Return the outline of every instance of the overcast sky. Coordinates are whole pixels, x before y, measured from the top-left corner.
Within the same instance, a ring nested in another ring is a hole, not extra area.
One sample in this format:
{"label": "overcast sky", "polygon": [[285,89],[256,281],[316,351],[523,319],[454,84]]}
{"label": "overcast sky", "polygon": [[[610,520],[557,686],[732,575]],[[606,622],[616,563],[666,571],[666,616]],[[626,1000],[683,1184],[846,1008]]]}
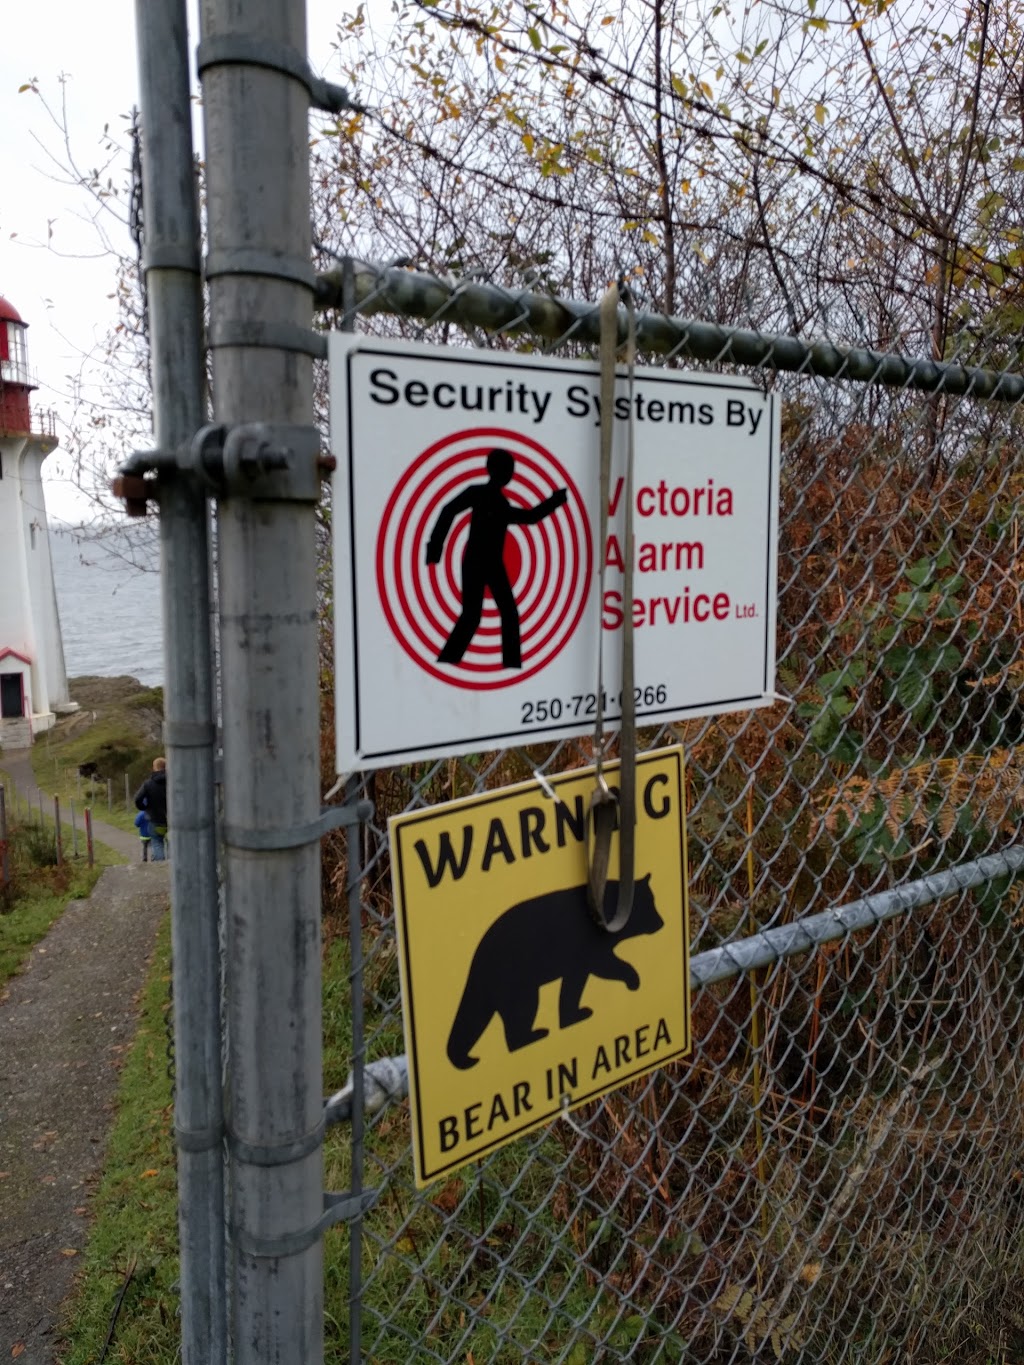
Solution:
{"label": "overcast sky", "polygon": [[[115,314],[113,302],[114,264],[104,251],[93,217],[97,208],[81,190],[64,184],[60,163],[68,160],[60,132],[48,115],[40,97],[18,88],[35,79],[42,97],[58,112],[64,98],[73,157],[83,170],[103,165],[103,126],[122,135],[138,93],[133,0],[106,0],[102,7],[79,0],[46,0],[42,5],[16,5],[4,3],[4,33],[0,51],[0,290],[29,324],[29,358],[41,381],[35,402],[68,418],[76,388],[95,394],[102,379],[96,360]],[[331,49],[339,16],[350,6],[345,0],[308,0],[309,50],[314,69],[330,78],[337,68]],[[76,521],[91,510],[69,481],[69,462],[57,452],[46,461],[47,501],[51,518]],[[112,215],[99,215],[120,249],[130,248],[130,239]],[[126,167],[120,162],[109,170],[116,185],[124,181]],[[193,15],[189,40],[193,53],[199,38]]]}

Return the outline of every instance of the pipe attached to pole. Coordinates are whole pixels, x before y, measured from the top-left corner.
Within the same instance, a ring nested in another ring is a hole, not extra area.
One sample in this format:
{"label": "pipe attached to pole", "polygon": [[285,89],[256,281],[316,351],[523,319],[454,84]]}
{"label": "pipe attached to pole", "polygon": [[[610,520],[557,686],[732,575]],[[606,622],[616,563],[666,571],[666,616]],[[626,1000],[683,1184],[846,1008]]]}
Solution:
{"label": "pipe attached to pole", "polygon": [[[159,481],[165,680],[165,746],[168,770],[168,822],[172,835],[171,883],[175,1065],[175,1132],[178,1150],[183,1365],[221,1365],[228,1360],[226,1293],[219,917],[214,762],[213,664],[210,628],[208,509],[195,475],[171,470],[162,472]],[[144,267],[148,295],[155,443],[170,450],[191,439],[204,422],[204,368],[199,215],[192,140],[188,29],[185,0],[136,0],[143,150]]]}

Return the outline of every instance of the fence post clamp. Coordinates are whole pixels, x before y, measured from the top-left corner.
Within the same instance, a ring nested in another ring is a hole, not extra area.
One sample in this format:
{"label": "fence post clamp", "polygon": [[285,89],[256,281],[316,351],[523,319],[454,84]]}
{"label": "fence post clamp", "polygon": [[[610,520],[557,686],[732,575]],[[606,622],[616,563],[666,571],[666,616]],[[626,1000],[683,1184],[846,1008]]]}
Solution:
{"label": "fence post clamp", "polygon": [[246,829],[225,822],[221,827],[221,840],[227,847],[249,851],[268,852],[297,847],[316,842],[335,829],[368,822],[373,817],[374,805],[370,800],[360,800],[353,803],[323,807],[317,819],[305,825],[276,830]]}
{"label": "fence post clamp", "polygon": [[321,479],[333,466],[333,461],[320,452],[320,434],[315,426],[256,422],[231,425],[213,425],[202,428],[192,440],[189,462],[219,496],[241,496],[255,500],[315,502],[319,500]]}
{"label": "fence post clamp", "polygon": [[298,1254],[317,1242],[330,1227],[341,1221],[352,1221],[363,1216],[375,1203],[380,1192],[376,1189],[367,1189],[357,1196],[348,1191],[337,1193],[325,1191],[323,1196],[324,1208],[322,1215],[310,1227],[277,1237],[252,1236],[237,1228],[233,1229],[232,1238],[239,1251],[251,1257],[274,1259]]}
{"label": "fence post clamp", "polygon": [[318,502],[321,482],[337,465],[334,456],[321,451],[321,435],[315,426],[256,422],[231,425],[210,424],[201,428],[191,440],[176,450],[135,451],[110,484],[114,495],[123,501],[129,517],[145,517],[148,502],[158,500],[158,481],[146,475],[179,474],[198,476],[210,496],[240,496],[256,500]]}

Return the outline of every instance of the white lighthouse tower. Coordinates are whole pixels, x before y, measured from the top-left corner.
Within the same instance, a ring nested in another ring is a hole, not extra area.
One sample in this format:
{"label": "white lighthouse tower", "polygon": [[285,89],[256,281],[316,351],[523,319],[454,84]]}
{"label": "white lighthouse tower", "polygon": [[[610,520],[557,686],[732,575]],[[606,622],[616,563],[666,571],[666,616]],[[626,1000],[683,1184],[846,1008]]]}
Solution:
{"label": "white lighthouse tower", "polygon": [[28,395],[36,386],[27,362],[26,325],[12,304],[0,296],[0,748],[27,747],[35,734],[52,726],[59,712],[78,709],[70,702],[57,606],[41,474],[43,462],[57,445],[52,413],[45,419],[32,415]]}

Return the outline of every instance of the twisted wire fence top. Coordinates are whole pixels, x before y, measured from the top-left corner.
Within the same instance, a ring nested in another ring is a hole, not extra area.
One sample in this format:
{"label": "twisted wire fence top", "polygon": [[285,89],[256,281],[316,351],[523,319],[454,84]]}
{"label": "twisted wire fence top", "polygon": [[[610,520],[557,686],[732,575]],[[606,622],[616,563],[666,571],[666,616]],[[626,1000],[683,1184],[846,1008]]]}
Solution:
{"label": "twisted wire fence top", "polygon": [[[637,350],[642,354],[799,373],[924,392],[934,392],[1016,403],[1024,396],[1024,375],[1013,371],[883,353],[866,347],[838,345],[827,339],[808,341],[796,336],[770,333],[650,312],[637,312]],[[448,280],[404,267],[352,261],[353,305],[362,317],[385,315],[418,321],[424,330],[442,323],[456,323],[471,340],[477,329],[510,337],[531,336],[553,349],[572,343],[596,349],[599,341],[599,314],[597,304],[524,290],[515,291],[483,279],[468,281]],[[345,271],[342,267],[317,275],[316,299],[319,310],[345,309]],[[620,316],[620,341],[625,339],[625,309]]]}

